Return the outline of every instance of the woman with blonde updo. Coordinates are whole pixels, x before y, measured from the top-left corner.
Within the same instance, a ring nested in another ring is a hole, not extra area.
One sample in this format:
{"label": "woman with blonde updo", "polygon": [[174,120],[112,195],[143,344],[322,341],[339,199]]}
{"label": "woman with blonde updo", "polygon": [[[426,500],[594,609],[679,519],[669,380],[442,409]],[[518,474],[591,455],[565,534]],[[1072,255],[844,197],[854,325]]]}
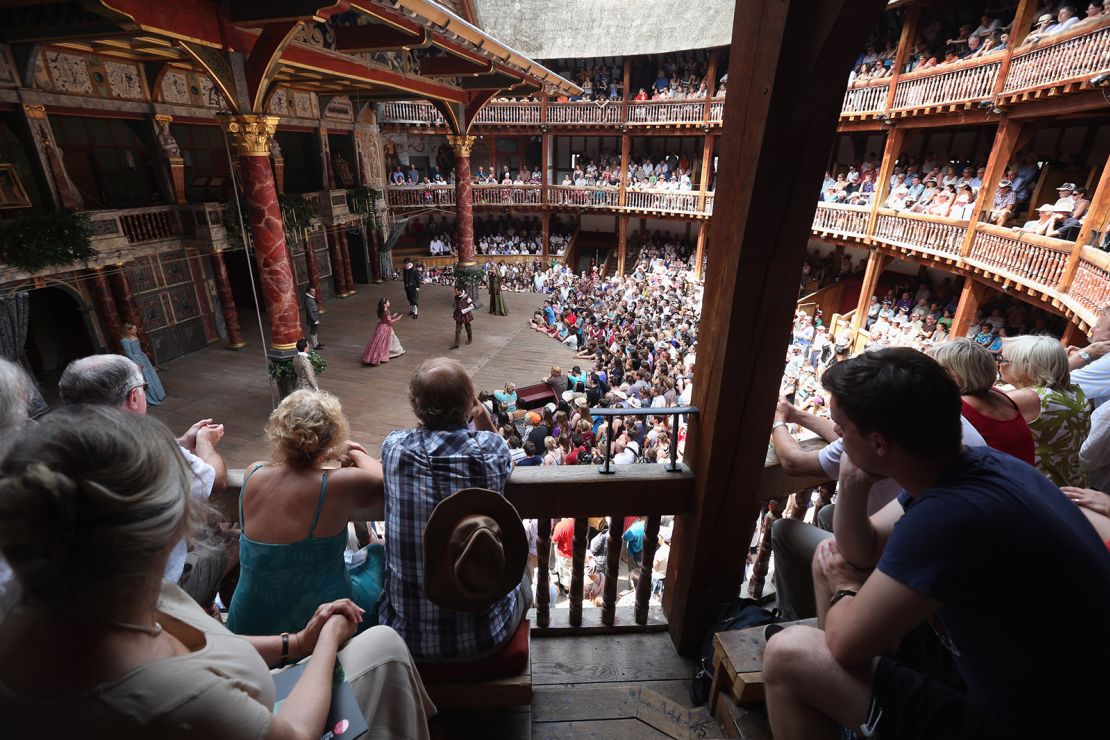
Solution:
{"label": "woman with blonde updo", "polygon": [[[372,596],[353,586],[344,562],[348,521],[353,510],[382,509],[384,498],[382,467],[358,444],[348,440],[349,426],[338,399],[326,392],[299,390],[286,397],[271,414],[265,431],[273,447],[273,463],[260,461],[250,465],[240,492],[240,577],[229,611],[228,628],[241,634],[266,634],[297,629],[320,603],[349,597],[373,615]],[[325,470],[325,463],[341,461],[342,468]]]}
{"label": "woman with blonde updo", "polygon": [[[354,637],[363,612],[349,599],[316,606],[291,635],[234,636],[175,584],[162,580],[166,564],[174,545],[200,525],[204,514],[188,494],[190,473],[169,430],[155,419],[102,405],[60,408],[21,432],[0,464],[0,548],[23,585],[20,601],[0,626],[0,710],[5,736],[53,738],[256,738],[319,737],[325,733],[336,659],[342,666],[373,738],[428,737],[427,714],[433,711],[405,645],[395,631],[381,625]],[[293,690],[274,713],[276,689],[269,667],[311,656]]]}

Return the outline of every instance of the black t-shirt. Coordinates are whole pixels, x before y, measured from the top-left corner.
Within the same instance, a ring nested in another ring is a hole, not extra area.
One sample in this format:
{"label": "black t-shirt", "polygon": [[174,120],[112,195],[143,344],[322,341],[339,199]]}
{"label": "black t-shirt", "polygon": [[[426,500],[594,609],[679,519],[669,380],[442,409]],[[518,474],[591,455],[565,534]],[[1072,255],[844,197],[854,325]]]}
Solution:
{"label": "black t-shirt", "polygon": [[[912,499],[905,491],[899,499],[907,511],[896,525],[876,568],[895,580],[944,604],[936,614],[943,642],[948,645],[969,688],[969,699],[1021,732],[1035,737],[1110,738],[1110,712],[1106,711],[1101,673],[1110,663],[1110,641],[1102,634],[1110,620],[1110,552],[1076,505],[1034,467],[988,447],[966,448],[935,485]],[[1044,583],[1067,599],[1063,609],[1037,597]],[[1046,680],[1030,680],[1033,667]]]}
{"label": "black t-shirt", "polygon": [[532,429],[527,436],[527,441],[533,442],[537,451],[541,450],[545,450],[545,446],[544,441],[547,436],[550,436],[550,431],[546,425],[540,424]]}

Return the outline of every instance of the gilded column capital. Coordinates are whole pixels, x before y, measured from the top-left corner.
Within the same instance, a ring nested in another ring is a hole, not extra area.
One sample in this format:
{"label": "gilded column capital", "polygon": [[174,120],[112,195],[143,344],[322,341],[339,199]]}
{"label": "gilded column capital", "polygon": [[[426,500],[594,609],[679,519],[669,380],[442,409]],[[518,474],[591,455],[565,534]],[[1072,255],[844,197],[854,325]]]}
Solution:
{"label": "gilded column capital", "polygon": [[469,158],[473,147],[478,137],[471,135],[447,135],[448,142],[457,156]]}
{"label": "gilded column capital", "polygon": [[47,118],[44,105],[24,104],[23,108],[28,118],[44,120]]}
{"label": "gilded column capital", "polygon": [[278,125],[279,117],[262,115],[248,114],[246,115],[230,115],[223,118],[222,125],[226,132],[232,135],[235,148],[239,156],[270,156],[270,144]]}

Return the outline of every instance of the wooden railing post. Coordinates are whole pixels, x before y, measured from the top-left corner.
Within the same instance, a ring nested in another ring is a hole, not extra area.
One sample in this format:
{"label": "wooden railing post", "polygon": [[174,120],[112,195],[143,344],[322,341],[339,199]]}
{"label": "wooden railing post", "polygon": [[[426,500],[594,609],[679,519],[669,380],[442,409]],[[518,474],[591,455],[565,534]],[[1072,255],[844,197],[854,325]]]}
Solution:
{"label": "wooden railing post", "polygon": [[697,207],[698,213],[704,213],[706,200],[710,178],[710,174],[712,167],[712,158],[714,138],[708,132],[707,126],[706,131],[703,141],[703,149]]}
{"label": "wooden railing post", "polygon": [[876,183],[866,231],[866,235],[870,237],[874,235],[879,209],[885,202],[889,194],[891,177],[898,158],[902,151],[906,136],[906,129],[895,126],[889,130],[885,141],[880,169]]}
{"label": "wooden railing post", "polygon": [[620,566],[620,557],[622,549],[624,515],[610,515],[610,519],[606,560],[606,578],[603,596],[603,601],[601,621],[605,626],[613,626],[615,619],[615,607],[617,595]]}
{"label": "wooden railing post", "polygon": [[652,574],[654,557],[658,544],[658,539],[661,517],[656,514],[648,516],[645,526],[639,578],[636,588],[636,599],[634,615],[637,624],[646,625],[652,586]]}
{"label": "wooden railing post", "polygon": [[715,93],[715,82],[717,70],[718,56],[718,50],[714,49],[710,51],[706,82],[707,86],[704,114],[704,120],[707,124],[711,119],[712,100]]}
{"label": "wooden railing post", "polygon": [[961,257],[968,256],[975,236],[975,225],[982,217],[984,212],[991,210],[995,193],[1002,179],[1019,140],[1023,124],[1019,121],[1006,118],[1000,122],[994,139],[981,186],[972,208],[972,214],[960,253]]}
{"label": "wooden railing post", "polygon": [[1091,202],[1060,281],[1058,293],[1063,294],[1068,292],[1072,284],[1082,256],[1083,247],[1090,239],[1092,234],[1097,231],[1101,232],[1107,225],[1110,215],[1110,157],[1104,165],[1097,185],[1091,197]]}
{"label": "wooden railing post", "polygon": [[1014,19],[1011,26],[1009,42],[1004,53],[996,81],[991,96],[992,101],[997,101],[1004,88],[1015,51],[1029,31],[1034,15],[1040,4],[1040,0],[1019,0]]}
{"label": "wooden railing post", "polygon": [[626,205],[630,158],[630,136],[627,132],[623,132],[621,138],[621,166],[618,201],[618,206],[623,209]]}
{"label": "wooden railing post", "polygon": [[875,291],[880,277],[890,259],[873,248],[869,252],[869,253],[856,310],[852,320],[851,327],[853,334],[865,326],[871,297]]}
{"label": "wooden railing post", "polygon": [[575,517],[574,522],[574,528],[572,544],[572,574],[569,595],[569,624],[573,627],[580,627],[582,623],[582,605],[584,589],[584,572],[588,527],[588,519],[584,517]]}
{"label": "wooden railing post", "polygon": [[953,338],[965,336],[979,310],[980,305],[989,286],[976,280],[969,275],[965,280],[955,316],[954,316],[950,334]]}
{"label": "wooden railing post", "polygon": [[889,113],[893,105],[898,81],[903,72],[908,60],[911,49],[917,37],[917,29],[920,12],[920,5],[913,4],[906,9],[895,59],[891,78],[885,101],[882,109],[884,113]]}
{"label": "wooden railing post", "polygon": [[547,627],[550,622],[550,575],[551,519],[547,517],[539,517],[537,521],[537,577],[535,593],[537,627]]}

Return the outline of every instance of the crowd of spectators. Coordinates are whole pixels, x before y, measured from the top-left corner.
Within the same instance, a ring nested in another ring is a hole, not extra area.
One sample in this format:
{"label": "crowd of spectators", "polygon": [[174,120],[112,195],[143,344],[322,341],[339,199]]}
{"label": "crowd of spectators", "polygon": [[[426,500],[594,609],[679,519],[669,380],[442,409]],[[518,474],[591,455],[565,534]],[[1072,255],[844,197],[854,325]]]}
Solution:
{"label": "crowd of spectators", "polygon": [[628,173],[628,190],[664,190],[690,192],[696,189],[692,178],[693,164],[686,154],[672,154],[654,158],[650,155],[633,156],[629,164]]}
{"label": "crowd of spectators", "polygon": [[488,170],[483,166],[479,166],[476,172],[472,173],[473,183],[477,185],[542,185],[542,174],[538,166],[532,168],[524,167],[518,168],[514,173],[508,165],[503,165],[500,172],[495,172],[492,167]]}

